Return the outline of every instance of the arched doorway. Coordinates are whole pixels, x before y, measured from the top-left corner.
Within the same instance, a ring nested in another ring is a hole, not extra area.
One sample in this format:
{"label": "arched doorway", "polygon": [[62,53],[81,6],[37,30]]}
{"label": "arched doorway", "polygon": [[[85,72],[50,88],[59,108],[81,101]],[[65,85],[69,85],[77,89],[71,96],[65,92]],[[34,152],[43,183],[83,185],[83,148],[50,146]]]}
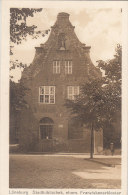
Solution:
{"label": "arched doorway", "polygon": [[42,140],[42,151],[44,152],[48,152],[53,151],[53,141],[52,143],[53,131],[54,123],[52,119],[48,117],[45,117],[41,119],[40,122],[40,140]]}
{"label": "arched doorway", "polygon": [[54,123],[52,119],[47,117],[45,117],[41,119],[40,122],[40,138],[43,139],[52,139],[53,131],[53,125]]}

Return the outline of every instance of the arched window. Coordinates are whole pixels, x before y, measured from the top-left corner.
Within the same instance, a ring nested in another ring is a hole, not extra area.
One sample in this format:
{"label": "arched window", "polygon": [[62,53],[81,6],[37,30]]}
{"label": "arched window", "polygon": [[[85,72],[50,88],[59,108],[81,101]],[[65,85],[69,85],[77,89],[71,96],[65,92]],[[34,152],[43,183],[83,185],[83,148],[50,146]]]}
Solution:
{"label": "arched window", "polygon": [[52,139],[53,129],[53,127],[54,123],[52,119],[47,117],[45,117],[41,119],[40,122],[40,138],[43,139]]}
{"label": "arched window", "polygon": [[40,122],[40,123],[47,124],[48,123],[49,124],[53,124],[54,123],[52,119],[48,117],[45,117],[41,119]]}

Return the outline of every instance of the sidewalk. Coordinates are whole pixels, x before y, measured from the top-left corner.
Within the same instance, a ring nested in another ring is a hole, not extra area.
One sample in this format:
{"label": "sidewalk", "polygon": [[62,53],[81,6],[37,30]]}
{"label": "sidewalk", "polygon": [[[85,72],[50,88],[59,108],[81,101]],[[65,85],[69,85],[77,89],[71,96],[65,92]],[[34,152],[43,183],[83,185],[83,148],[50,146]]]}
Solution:
{"label": "sidewalk", "polygon": [[[43,156],[41,155],[46,156],[70,156],[78,158],[90,158],[90,153],[61,153],[63,152],[59,153],[60,152],[56,153],[47,153],[41,152],[43,153],[39,152],[32,152],[28,153],[10,153],[10,155],[29,155],[33,156],[34,155]],[[121,155],[113,155],[112,157],[112,155],[94,154],[93,157],[96,158],[121,158]]]}
{"label": "sidewalk", "polygon": [[84,154],[86,153],[30,153],[26,154],[10,154],[10,156],[16,155],[19,156],[46,156],[51,157],[49,156],[53,157],[52,156],[56,157],[60,156],[65,157],[70,157],[82,159],[88,161],[95,163],[101,164],[109,167],[114,167],[118,165],[121,165],[121,155],[98,155],[94,154],[93,157],[93,159],[90,159],[90,154],[88,153]]}
{"label": "sidewalk", "polygon": [[[50,154],[50,155],[59,156],[59,155],[68,156],[69,155],[74,157],[85,158],[90,158],[90,153],[53,153],[55,154]],[[94,154],[93,157],[96,158],[121,158],[121,155],[112,155],[114,156],[110,155],[96,154]],[[49,155],[49,154],[46,154],[44,152],[44,155]]]}

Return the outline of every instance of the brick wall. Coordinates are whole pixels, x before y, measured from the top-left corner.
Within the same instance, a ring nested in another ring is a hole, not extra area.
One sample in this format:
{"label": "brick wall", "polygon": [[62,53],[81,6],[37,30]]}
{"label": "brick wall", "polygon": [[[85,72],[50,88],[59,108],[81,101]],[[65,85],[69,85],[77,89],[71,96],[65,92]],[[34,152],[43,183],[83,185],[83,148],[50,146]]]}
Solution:
{"label": "brick wall", "polygon": [[[52,28],[51,33],[47,42],[36,48],[35,58],[30,66],[24,70],[22,77],[22,81],[30,90],[26,96],[26,99],[29,104],[30,108],[22,113],[21,132],[21,136],[20,141],[21,145],[32,150],[43,151],[43,146],[47,150],[65,151],[80,152],[89,151],[90,145],[89,133],[86,132],[84,137],[80,140],[68,140],[68,121],[71,117],[71,115],[64,105],[67,97],[67,86],[79,86],[88,80],[89,74],[93,76],[100,76],[100,74],[94,66],[91,61],[89,52],[90,48],[84,44],[79,41],[75,33],[74,28],[69,20],[69,15],[65,13],[60,13],[55,24]],[[48,146],[45,140],[40,140],[39,133],[39,120],[44,117],[49,117],[54,121],[53,140],[48,140]],[[43,85],[44,86],[55,86],[55,104],[46,104],[39,103],[39,87]],[[72,60],[72,65],[73,67],[71,75],[65,75],[64,68],[64,60]],[[61,60],[61,70],[60,74],[53,74],[53,60]],[[61,50],[59,47],[59,38],[62,33],[65,37],[65,50]],[[32,147],[26,146],[26,145],[30,145]]]}

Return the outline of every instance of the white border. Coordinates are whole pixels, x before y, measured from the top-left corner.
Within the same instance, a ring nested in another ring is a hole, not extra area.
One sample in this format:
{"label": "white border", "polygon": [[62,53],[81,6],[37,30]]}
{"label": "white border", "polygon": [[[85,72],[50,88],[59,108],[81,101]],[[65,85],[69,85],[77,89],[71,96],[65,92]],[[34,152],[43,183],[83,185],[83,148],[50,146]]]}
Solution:
{"label": "white border", "polygon": [[[7,195],[9,191],[9,163],[8,158],[9,160],[9,147],[8,143],[9,131],[8,132],[9,126],[9,70],[9,15],[9,7],[29,7],[38,8],[42,7],[49,8],[60,8],[60,6],[65,7],[78,7],[92,8],[90,9],[97,8],[123,8],[123,61],[123,65],[122,69],[123,71],[122,76],[123,80],[122,95],[123,93],[122,107],[122,111],[123,115],[122,120],[122,137],[123,135],[122,142],[122,186],[121,195],[127,195],[127,152],[127,146],[128,148],[127,142],[128,136],[127,134],[128,124],[128,76],[128,48],[128,4],[126,0],[126,2],[120,1],[112,1],[114,2],[106,1],[68,1],[60,1],[62,2],[56,1],[3,1],[2,4],[2,50],[1,57],[2,55],[1,64],[1,78],[0,76],[1,82],[1,111],[0,146],[0,155],[1,153],[0,160],[1,164],[0,165],[0,195]],[[110,191],[108,190],[104,190],[88,189],[85,191],[98,191],[96,192],[104,191]],[[30,195],[32,193],[31,190],[28,190]],[[116,190],[109,190],[113,192]],[[72,191],[76,191],[74,188]],[[63,190],[64,193],[67,190]],[[115,191],[120,191],[119,189]]]}

